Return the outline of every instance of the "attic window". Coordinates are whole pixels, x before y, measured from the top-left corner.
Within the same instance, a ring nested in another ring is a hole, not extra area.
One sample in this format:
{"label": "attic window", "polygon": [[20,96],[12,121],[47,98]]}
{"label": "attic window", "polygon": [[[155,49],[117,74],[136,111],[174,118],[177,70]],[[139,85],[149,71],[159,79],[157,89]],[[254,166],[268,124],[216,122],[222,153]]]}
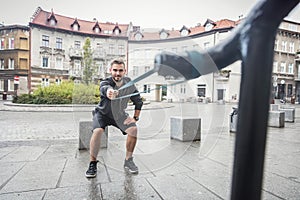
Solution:
{"label": "attic window", "polygon": [[56,24],[56,20],[52,18],[50,21],[50,25],[53,26],[57,25]]}
{"label": "attic window", "polygon": [[141,40],[142,38],[142,34],[141,33],[137,33],[135,36],[136,41],[137,40]]}
{"label": "attic window", "polygon": [[160,39],[167,39],[168,35],[166,32],[161,32],[160,35]]}
{"label": "attic window", "polygon": [[181,36],[187,36],[189,32],[187,31],[189,30],[183,29],[181,32]]}
{"label": "attic window", "polygon": [[115,35],[119,35],[120,34],[120,30],[119,29],[115,29],[114,32]]}
{"label": "attic window", "polygon": [[80,26],[78,22],[77,17],[74,22],[73,21],[73,25],[72,23],[71,26],[73,29],[73,31],[78,31],[80,27]]}
{"label": "attic window", "polygon": [[79,28],[78,24],[73,24],[73,29],[74,31],[78,31],[79,29]]}
{"label": "attic window", "polygon": [[95,27],[94,31],[95,29],[95,33],[99,33],[100,32],[100,28],[99,27]]}
{"label": "attic window", "polygon": [[205,27],[205,31],[209,31],[213,28],[213,24],[209,23],[207,23]]}

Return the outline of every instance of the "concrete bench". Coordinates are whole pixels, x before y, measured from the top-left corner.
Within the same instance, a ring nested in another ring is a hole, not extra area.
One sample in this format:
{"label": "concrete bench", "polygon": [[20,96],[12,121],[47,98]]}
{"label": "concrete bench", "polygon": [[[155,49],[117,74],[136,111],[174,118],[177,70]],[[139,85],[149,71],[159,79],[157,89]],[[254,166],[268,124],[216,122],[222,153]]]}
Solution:
{"label": "concrete bench", "polygon": [[285,114],[285,122],[294,122],[295,120],[295,108],[280,108],[279,111],[283,111]]}
{"label": "concrete bench", "polygon": [[[79,123],[79,150],[82,150],[89,149],[90,145],[90,141],[92,134],[92,126],[93,122],[90,120],[85,120],[87,121],[80,120]],[[108,138],[108,127],[106,127],[104,134],[102,134],[100,146],[100,148],[107,148]]]}
{"label": "concrete bench", "polygon": [[279,104],[271,104],[270,107],[270,111],[283,111],[285,114],[285,122],[294,122],[295,120],[295,108],[293,107],[280,106]]}
{"label": "concrete bench", "polygon": [[171,139],[174,139],[179,140],[184,142],[189,141],[197,141],[201,140],[201,120],[200,118],[186,117],[176,116],[172,116],[171,118],[170,116],[170,121],[171,131],[170,135]]}
{"label": "concrete bench", "polygon": [[279,128],[284,127],[285,123],[285,112],[281,111],[269,111],[269,115],[268,126],[273,127],[277,127]]}

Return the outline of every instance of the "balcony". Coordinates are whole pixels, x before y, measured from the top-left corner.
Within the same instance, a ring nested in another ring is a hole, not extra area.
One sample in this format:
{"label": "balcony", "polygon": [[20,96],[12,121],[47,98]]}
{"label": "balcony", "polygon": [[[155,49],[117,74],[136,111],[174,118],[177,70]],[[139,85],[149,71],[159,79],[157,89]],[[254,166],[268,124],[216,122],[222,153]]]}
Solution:
{"label": "balcony", "polygon": [[300,50],[299,48],[296,52],[295,59],[295,61],[300,61]]}
{"label": "balcony", "polygon": [[93,54],[93,58],[96,59],[100,59],[104,60],[106,56],[104,51],[102,50],[96,50],[98,49],[94,50]]}
{"label": "balcony", "polygon": [[219,81],[228,81],[229,79],[231,70],[221,70],[215,73],[214,74],[215,79]]}
{"label": "balcony", "polygon": [[51,54],[52,52],[52,48],[44,46],[40,46],[40,54]]}
{"label": "balcony", "polygon": [[83,53],[82,49],[74,48],[70,48],[69,52],[69,56],[72,58],[72,57],[77,58],[82,58],[83,57]]}

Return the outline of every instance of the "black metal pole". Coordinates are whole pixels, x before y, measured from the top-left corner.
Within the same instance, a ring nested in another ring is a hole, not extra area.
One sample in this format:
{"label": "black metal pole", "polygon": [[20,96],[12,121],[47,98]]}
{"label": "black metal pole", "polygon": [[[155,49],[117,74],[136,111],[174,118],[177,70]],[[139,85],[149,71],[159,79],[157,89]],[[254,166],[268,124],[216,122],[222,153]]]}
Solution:
{"label": "black metal pole", "polygon": [[242,74],[240,91],[239,110],[235,149],[231,194],[231,200],[254,200],[261,198],[261,193],[263,174],[267,129],[269,107],[274,47],[274,42],[277,30],[282,20],[299,2],[299,0],[260,0],[252,9],[247,17],[234,31],[231,37],[225,41],[213,47],[206,52],[188,51],[182,55],[178,55],[167,53],[162,53],[156,57],[154,70],[160,75],[164,76],[171,75],[175,77],[181,75],[187,80],[193,79],[205,74],[213,72],[217,69],[221,69],[238,60],[242,60]]}
{"label": "black metal pole", "polygon": [[283,18],[300,2],[297,0],[266,0],[258,3],[253,9],[243,26],[244,30],[241,33],[241,42],[240,46],[242,55],[242,74],[239,107],[239,116],[237,130],[235,147],[234,166],[232,181],[231,199],[235,200],[246,199],[261,199],[261,191],[262,185],[267,129],[269,107],[273,60],[274,44],[277,29]]}

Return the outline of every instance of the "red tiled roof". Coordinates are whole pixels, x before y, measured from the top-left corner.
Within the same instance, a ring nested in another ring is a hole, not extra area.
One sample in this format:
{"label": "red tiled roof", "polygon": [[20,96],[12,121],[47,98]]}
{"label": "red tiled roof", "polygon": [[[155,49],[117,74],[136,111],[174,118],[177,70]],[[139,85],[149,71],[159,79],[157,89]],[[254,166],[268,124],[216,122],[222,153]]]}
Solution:
{"label": "red tiled roof", "polygon": [[[237,26],[240,21],[234,21],[226,19],[223,19],[215,22],[209,19],[208,19],[205,24],[207,23],[211,23],[215,25],[213,28],[214,29],[227,28],[231,28]],[[137,30],[143,35],[143,38],[140,40],[160,40],[160,36],[159,34],[162,30],[154,32],[150,32]],[[197,25],[197,26],[189,28],[187,28],[190,32],[188,36],[190,36],[201,33],[205,32],[205,27],[200,25]],[[179,30],[164,30],[169,34],[167,39],[176,38],[177,38],[181,37],[180,30],[187,27],[184,26]],[[130,40],[135,40],[135,33],[131,35]]]}
{"label": "red tiled roof", "polygon": [[[129,26],[129,24],[115,24],[110,22],[102,23],[98,22],[99,25],[101,29],[101,33],[95,33],[93,29],[95,25],[96,22],[92,21],[88,21],[69,17],[56,14],[52,11],[53,12],[48,12],[43,10],[39,7],[38,9],[29,25],[38,25],[50,28],[54,28],[68,31],[77,32],[85,34],[109,35],[112,36],[114,35],[112,33],[108,34],[104,33],[104,31],[110,31],[112,32],[116,26],[121,30],[121,34],[118,36],[126,36]],[[80,27],[78,31],[73,31],[72,27],[71,25],[77,20],[78,23]],[[53,18],[54,16],[57,21],[55,22],[57,22],[55,26],[51,26],[50,24],[49,17]]]}

